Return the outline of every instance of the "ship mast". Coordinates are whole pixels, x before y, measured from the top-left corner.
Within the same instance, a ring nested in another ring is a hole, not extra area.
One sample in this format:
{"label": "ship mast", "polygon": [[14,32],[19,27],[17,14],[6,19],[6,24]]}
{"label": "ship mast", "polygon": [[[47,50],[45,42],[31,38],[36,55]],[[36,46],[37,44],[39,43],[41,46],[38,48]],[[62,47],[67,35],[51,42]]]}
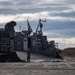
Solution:
{"label": "ship mast", "polygon": [[[43,25],[42,22],[46,22],[46,20],[43,20],[39,19],[39,21],[38,25],[36,29],[36,35],[39,31],[40,34],[43,34],[42,29]],[[40,26],[40,30],[38,30],[39,28]]]}
{"label": "ship mast", "polygon": [[28,35],[32,34],[31,33],[32,31],[33,33],[33,31],[30,25],[29,20],[27,20],[28,30]]}

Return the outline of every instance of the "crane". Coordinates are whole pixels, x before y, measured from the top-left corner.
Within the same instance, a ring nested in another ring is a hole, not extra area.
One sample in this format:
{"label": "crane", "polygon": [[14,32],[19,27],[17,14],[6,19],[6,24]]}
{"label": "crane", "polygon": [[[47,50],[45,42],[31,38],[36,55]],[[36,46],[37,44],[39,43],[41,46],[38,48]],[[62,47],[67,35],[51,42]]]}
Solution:
{"label": "crane", "polygon": [[44,20],[39,19],[39,21],[38,25],[36,29],[36,35],[38,31],[39,26],[40,28],[39,32],[42,34],[44,33],[42,33],[42,29],[43,25],[42,22],[46,22],[46,19]]}

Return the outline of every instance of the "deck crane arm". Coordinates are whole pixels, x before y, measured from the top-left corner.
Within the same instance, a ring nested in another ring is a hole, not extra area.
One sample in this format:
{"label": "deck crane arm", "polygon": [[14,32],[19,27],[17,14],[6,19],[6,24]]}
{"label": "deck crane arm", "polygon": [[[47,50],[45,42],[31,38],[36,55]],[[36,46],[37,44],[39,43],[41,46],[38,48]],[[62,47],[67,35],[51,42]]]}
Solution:
{"label": "deck crane arm", "polygon": [[36,35],[38,31],[39,26],[40,27],[40,31],[42,34],[42,30],[43,24],[40,22],[46,22],[46,19],[44,20],[39,19],[39,21],[36,31]]}

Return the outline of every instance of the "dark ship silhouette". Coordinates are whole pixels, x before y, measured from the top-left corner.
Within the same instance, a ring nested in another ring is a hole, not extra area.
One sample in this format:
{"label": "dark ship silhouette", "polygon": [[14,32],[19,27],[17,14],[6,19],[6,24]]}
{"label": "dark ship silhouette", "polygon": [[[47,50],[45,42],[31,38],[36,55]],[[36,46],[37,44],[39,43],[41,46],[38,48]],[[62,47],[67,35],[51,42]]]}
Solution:
{"label": "dark ship silhouette", "polygon": [[[34,33],[30,25],[28,19],[27,21],[28,25],[28,29],[26,30],[21,31],[19,32],[15,32],[14,27],[15,25],[16,27],[16,22],[14,21],[8,22],[5,26],[4,28],[0,28],[0,62],[13,62],[22,61],[17,55],[15,51],[23,51],[27,52],[27,51],[29,48],[31,52],[42,54],[48,56],[55,58],[63,59],[62,58],[60,55],[60,51],[61,52],[57,47],[56,49],[55,42],[56,41],[52,41],[48,42],[47,40],[47,36],[44,36],[42,30],[43,25],[42,22],[46,22],[40,19],[37,27],[35,32]],[[33,33],[31,36],[32,31]]]}

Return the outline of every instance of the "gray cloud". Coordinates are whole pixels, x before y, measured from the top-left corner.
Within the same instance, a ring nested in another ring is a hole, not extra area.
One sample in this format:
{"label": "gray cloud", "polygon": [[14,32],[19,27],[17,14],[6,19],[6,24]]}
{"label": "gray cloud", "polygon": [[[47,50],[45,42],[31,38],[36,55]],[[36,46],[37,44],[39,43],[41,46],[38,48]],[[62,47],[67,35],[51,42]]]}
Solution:
{"label": "gray cloud", "polygon": [[[32,1],[28,0],[23,1],[25,0],[18,0],[20,1],[14,0],[12,0],[10,1],[1,2],[0,5],[1,6],[0,10],[7,10],[4,12],[0,12],[3,13],[7,13],[8,11],[8,14],[13,14],[12,12],[14,11],[14,14],[21,13],[25,12],[28,13],[29,12],[34,13],[44,11],[57,11],[66,10],[67,9],[68,10],[70,8],[62,4],[64,3],[61,2],[58,3],[56,2],[57,3],[49,2],[46,3],[40,0],[36,1],[38,0],[33,1],[35,0],[30,0]],[[44,0],[44,1],[45,1],[46,0]],[[11,10],[12,10],[12,11],[11,12]],[[9,13],[9,11],[10,11],[10,12]]]}
{"label": "gray cloud", "polygon": [[75,21],[64,21],[64,23],[62,19],[62,21],[59,21],[47,20],[46,26],[47,25],[45,28],[48,30],[50,29],[51,30],[55,30],[68,29],[72,29],[73,28],[74,30],[75,26]]}
{"label": "gray cloud", "polygon": [[[16,21],[17,21],[18,24],[17,25],[15,28],[17,30],[19,30],[19,26],[22,26],[22,28],[26,28],[26,19],[29,18],[33,20],[30,20],[30,23],[34,31],[35,31],[36,28],[38,23],[38,19],[40,18],[44,19],[45,17],[45,15],[46,15],[47,21],[48,22],[44,23],[44,28],[43,26],[44,33],[46,33],[49,39],[50,38],[56,38],[55,40],[57,41],[57,37],[59,40],[61,37],[65,39],[66,37],[67,43],[69,43],[67,42],[71,39],[67,40],[69,38],[73,38],[75,37],[75,7],[74,9],[75,5],[75,0],[55,0],[57,1],[53,0],[0,0],[0,18],[3,20],[5,20],[0,24],[0,28],[2,28],[9,19],[12,20],[12,18]],[[41,13],[44,12],[48,12],[48,14],[45,14]],[[59,41],[61,42],[59,43],[63,42],[63,39],[60,40],[62,41],[58,40]],[[64,47],[64,43],[66,45],[65,41],[63,44]],[[73,41],[75,39],[71,40]],[[70,44],[71,42],[71,41],[69,42]],[[74,19],[74,20],[70,20],[73,19]],[[67,46],[69,46],[68,44]]]}
{"label": "gray cloud", "polygon": [[71,11],[73,12],[62,12],[58,13],[60,12],[56,13],[53,13],[50,15],[55,16],[59,16],[59,15],[63,17],[75,17],[75,11]]}
{"label": "gray cloud", "polygon": [[61,21],[50,21],[48,20],[46,24],[46,26],[45,24],[43,28],[44,32],[49,33],[46,35],[50,38],[62,38],[60,37],[66,38],[70,38],[75,37],[75,21],[69,22],[71,21],[63,21],[65,22]]}
{"label": "gray cloud", "polygon": [[10,2],[4,1],[6,2],[0,2],[0,6],[7,6],[5,5],[9,6],[14,5],[12,4],[14,3]]}
{"label": "gray cloud", "polygon": [[75,36],[75,30],[73,29],[65,29],[61,30],[55,30],[53,31],[51,30],[45,33],[49,33],[46,35],[50,38],[74,38]]}

